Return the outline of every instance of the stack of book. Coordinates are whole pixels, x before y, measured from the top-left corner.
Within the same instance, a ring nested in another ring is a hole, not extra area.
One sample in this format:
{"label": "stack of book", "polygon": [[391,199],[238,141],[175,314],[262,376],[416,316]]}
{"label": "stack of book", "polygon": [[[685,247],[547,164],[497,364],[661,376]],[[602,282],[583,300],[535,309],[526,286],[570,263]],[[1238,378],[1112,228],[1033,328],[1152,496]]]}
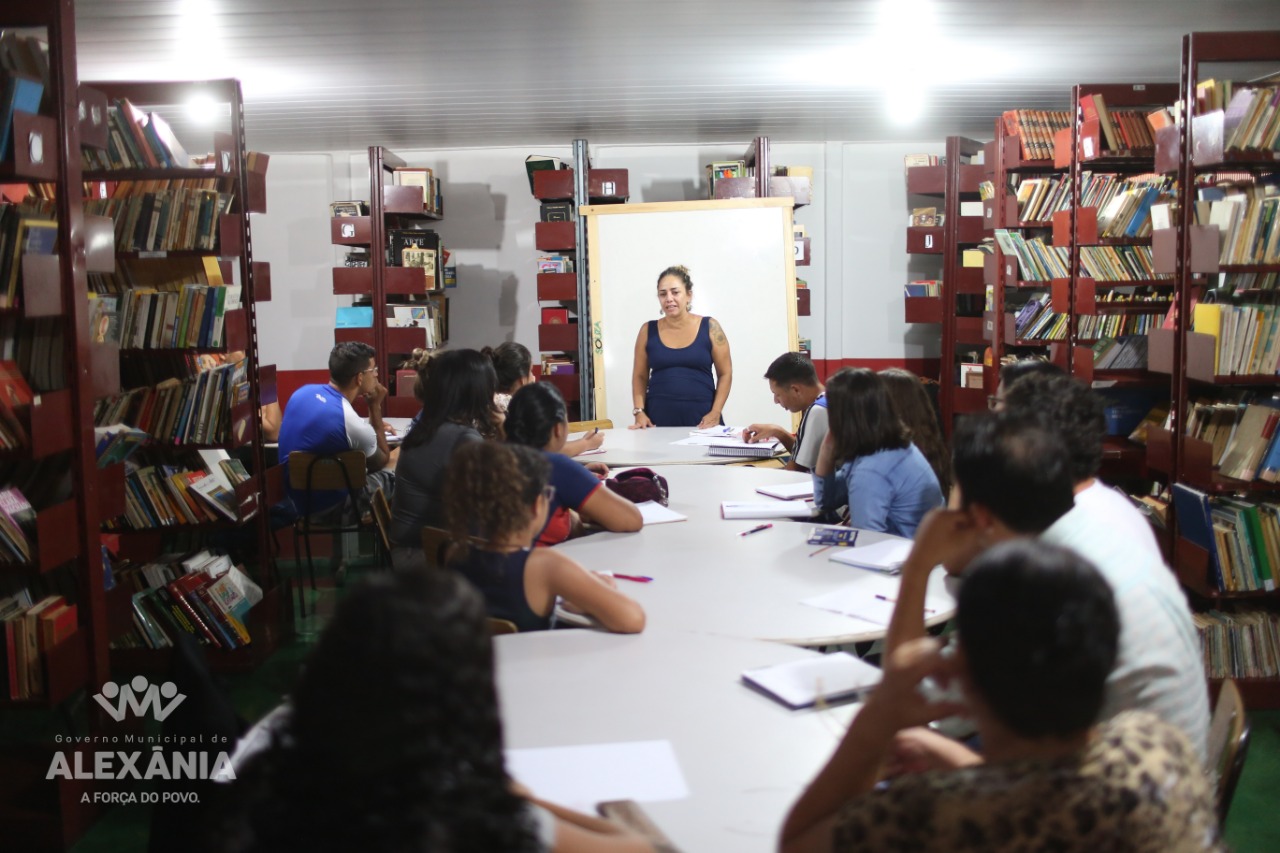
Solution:
{"label": "stack of book", "polygon": [[8,698],[13,701],[43,697],[46,689],[42,660],[49,652],[75,633],[77,628],[77,606],[60,595],[47,596],[33,603],[29,594],[25,592],[0,600],[0,623],[3,627],[4,654],[0,656],[0,664],[4,669]]}
{"label": "stack of book", "polygon": [[1225,109],[1224,124],[1224,150],[1251,151],[1280,151],[1280,88],[1272,87],[1253,88],[1244,88],[1234,91]]}
{"label": "stack of book", "polygon": [[1108,315],[1083,315],[1079,317],[1077,335],[1082,340],[1096,340],[1102,338],[1132,335],[1144,335],[1152,329],[1159,327],[1163,318],[1163,314],[1110,314]]}
{"label": "stack of book", "polygon": [[1174,277],[1170,274],[1160,274],[1155,272],[1151,247],[1143,245],[1135,246],[1080,246],[1080,265],[1083,274],[1098,281],[1132,281],[1161,279],[1170,280]]}
{"label": "stack of book", "polygon": [[1105,370],[1147,369],[1148,361],[1148,337],[1144,333],[1116,338],[1101,335],[1092,347],[1094,355],[1094,371]]}
{"label": "stack of book", "polygon": [[1220,243],[1219,264],[1280,264],[1280,226],[1276,222],[1280,198],[1280,189],[1271,184],[1245,188],[1208,186],[1198,188],[1198,197],[1194,204],[1196,224],[1218,227]]}
{"label": "stack of book", "polygon": [[1002,118],[1006,135],[1018,137],[1020,141],[1022,159],[1027,160],[1049,160],[1053,159],[1054,135],[1059,131],[1069,127],[1073,116],[1065,111],[1015,110],[1003,112]]}
{"label": "stack of book", "polygon": [[[205,524],[220,521],[240,521],[239,505],[234,492],[236,482],[242,482],[248,475],[238,461],[225,459],[206,463],[203,468],[198,464],[142,464],[131,459],[126,461],[125,496],[126,512],[122,517],[104,522],[104,528],[112,530],[141,530],[177,526]],[[225,467],[218,462],[227,462]]]}
{"label": "stack of book", "polygon": [[249,611],[262,597],[262,591],[229,558],[203,551],[181,559],[167,559],[142,565],[130,564],[115,567],[118,584],[130,592],[133,631],[112,639],[112,648],[169,648],[181,633],[188,633],[204,645],[229,651],[243,647],[253,642],[245,623]]}
{"label": "stack of book", "polygon": [[1193,310],[1193,331],[1214,337],[1215,343],[1215,375],[1257,375],[1272,376],[1280,372],[1280,305],[1230,305],[1218,303],[1198,303]]}
{"label": "stack of book", "polygon": [[1202,649],[1207,678],[1272,678],[1280,676],[1280,614],[1256,609],[1243,609],[1236,612],[1210,611],[1193,613],[1193,619]]}

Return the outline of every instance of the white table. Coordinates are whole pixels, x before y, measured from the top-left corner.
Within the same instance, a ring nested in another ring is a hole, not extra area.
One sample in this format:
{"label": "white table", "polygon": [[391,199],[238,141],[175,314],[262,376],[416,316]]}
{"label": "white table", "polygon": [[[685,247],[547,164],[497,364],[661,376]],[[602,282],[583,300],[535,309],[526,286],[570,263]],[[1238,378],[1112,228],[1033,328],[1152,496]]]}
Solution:
{"label": "white table", "polygon": [[857,706],[845,705],[833,709],[792,711],[739,683],[744,669],[796,660],[815,653],[785,645],[672,631],[652,624],[640,635],[626,636],[579,630],[541,632],[495,637],[497,681],[507,748],[550,747],[652,740],[670,740],[690,792],[688,799],[641,804],[644,810],[684,853],[774,851],[785,813],[835,747]]}
{"label": "white table", "polygon": [[[774,528],[745,536],[739,535],[762,522],[751,520],[721,520],[719,506],[723,500],[772,500],[753,491],[759,486],[803,481],[809,474],[748,467],[668,466],[657,469],[670,485],[670,508],[688,516],[688,521],[649,526],[637,533],[597,533],[556,546],[588,569],[654,577],[654,582],[644,584],[618,580],[619,587],[642,604],[652,628],[768,640],[814,646],[880,639],[887,627],[801,604],[801,600],[846,586],[866,571],[829,561],[833,548],[810,558],[816,547],[805,542],[813,523],[773,519]],[[931,624],[947,620],[954,614],[954,601],[940,568],[931,576],[929,594],[951,604],[928,617]],[[889,536],[863,531],[858,544],[867,544]]]}
{"label": "white table", "polygon": [[[677,445],[673,443],[690,437],[691,427],[657,427],[640,430],[630,430],[624,426],[602,431],[606,437],[602,446],[603,452],[578,457],[581,462],[596,461],[603,462],[611,467],[696,464],[701,465],[721,465],[745,460],[741,457],[709,456],[706,446]],[[580,437],[584,434],[576,433],[570,437]]]}

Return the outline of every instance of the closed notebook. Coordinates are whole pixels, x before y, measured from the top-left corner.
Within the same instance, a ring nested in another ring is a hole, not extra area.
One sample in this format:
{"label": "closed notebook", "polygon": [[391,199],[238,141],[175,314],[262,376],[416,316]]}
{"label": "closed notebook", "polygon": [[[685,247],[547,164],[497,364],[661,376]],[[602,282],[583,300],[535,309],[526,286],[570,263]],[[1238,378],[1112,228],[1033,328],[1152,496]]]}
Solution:
{"label": "closed notebook", "polygon": [[910,540],[893,538],[866,545],[853,547],[834,552],[829,560],[860,568],[889,573],[897,573],[910,553],[912,545]]}
{"label": "closed notebook", "polygon": [[748,445],[726,445],[715,444],[708,446],[708,456],[760,458],[769,458],[776,454],[777,446],[768,444]]}
{"label": "closed notebook", "polygon": [[758,502],[725,501],[721,503],[721,514],[723,519],[810,518],[813,512],[811,505],[804,501],[780,501]]}
{"label": "closed notebook", "polygon": [[811,477],[804,482],[775,485],[757,488],[755,492],[774,498],[782,500],[800,500],[811,499],[814,495],[814,489]]}
{"label": "closed notebook", "polygon": [[742,676],[743,681],[763,691],[790,708],[796,709],[814,706],[819,699],[830,702],[859,695],[878,684],[881,679],[881,671],[876,667],[846,652],[839,652],[786,663],[743,671]]}

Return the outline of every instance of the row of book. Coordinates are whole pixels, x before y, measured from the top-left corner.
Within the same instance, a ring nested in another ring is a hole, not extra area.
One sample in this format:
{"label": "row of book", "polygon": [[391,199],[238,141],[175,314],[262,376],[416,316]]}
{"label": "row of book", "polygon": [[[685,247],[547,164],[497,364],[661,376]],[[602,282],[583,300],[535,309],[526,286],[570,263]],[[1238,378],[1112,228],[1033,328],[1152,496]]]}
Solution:
{"label": "row of book", "polygon": [[1112,175],[1099,176],[1106,185],[1095,203],[1081,205],[1098,209],[1097,226],[1099,236],[1105,239],[1124,238],[1138,238],[1150,236],[1153,229],[1151,209],[1154,205],[1170,201],[1174,196],[1173,179],[1155,175],[1118,179]]}
{"label": "row of book", "polygon": [[118,343],[123,349],[151,349],[218,348],[223,345],[226,314],[239,307],[241,292],[240,285],[210,285],[186,284],[176,291],[135,290],[121,296],[99,295],[93,302],[91,316],[94,341]]}
{"label": "row of book", "polygon": [[1018,185],[1016,195],[1019,222],[1047,222],[1051,220],[1054,213],[1066,209],[1070,206],[1072,197],[1072,182],[1069,176],[1050,176],[1048,177],[1023,179]]}
{"label": "row of book", "polygon": [[25,564],[31,562],[33,545],[36,534],[36,511],[19,489],[11,486],[0,490],[0,562],[18,563]]}
{"label": "row of book", "polygon": [[1148,365],[1148,336],[1144,334],[1123,336],[1118,338],[1099,336],[1092,347],[1095,371],[1108,370],[1129,370],[1146,369]]}
{"label": "row of book", "polygon": [[1026,160],[1049,160],[1053,159],[1054,136],[1058,131],[1069,127],[1073,116],[1067,111],[1015,110],[1003,112],[1002,118],[1006,135],[1019,137],[1022,158]]}
{"label": "row of book", "polygon": [[1014,314],[1015,337],[1020,340],[1065,340],[1068,332],[1069,315],[1056,313],[1052,310],[1050,294],[1042,293],[1031,296]]}
{"label": "row of book", "polygon": [[573,256],[558,254],[541,255],[537,260],[538,273],[567,273],[575,271],[574,260]]}
{"label": "row of book", "polygon": [[411,186],[420,187],[423,192],[423,212],[438,215],[443,215],[443,205],[440,180],[434,175],[434,171],[428,167],[397,167],[392,174],[392,184],[399,186]]}
{"label": "row of book", "polygon": [[169,559],[143,565],[129,564],[115,568],[119,585],[129,592],[133,631],[112,639],[111,646],[118,649],[137,648],[157,649],[171,647],[183,632],[192,636],[203,645],[229,651],[250,645],[252,638],[246,626],[249,611],[262,597],[262,591],[228,557],[203,551],[182,559]]}
{"label": "row of book", "polygon": [[46,690],[42,661],[49,652],[75,634],[77,627],[77,606],[60,595],[47,596],[33,603],[28,595],[20,594],[0,600],[0,622],[3,626],[4,654],[0,660],[4,664],[7,695],[10,700],[23,700],[44,697]]}
{"label": "row of book", "polygon": [[1233,93],[1225,110],[1224,121],[1224,150],[1257,151],[1280,151],[1280,87],[1240,88]]}
{"label": "row of book", "polygon": [[1173,493],[1182,537],[1208,551],[1210,576],[1221,592],[1272,591],[1276,589],[1275,576],[1280,573],[1280,505],[1267,502],[1254,502],[1236,498],[1213,497],[1182,484],[1175,484]]}
{"label": "row of book", "polygon": [[216,365],[185,379],[170,378],[152,386],[131,389],[95,402],[94,421],[96,426],[128,425],[147,432],[158,442],[181,445],[241,443],[251,435],[250,413],[243,412],[233,420],[233,410],[248,400],[246,360]]}
{"label": "row of book", "polygon": [[1080,267],[1083,274],[1098,281],[1125,281],[1172,280],[1172,274],[1160,274],[1155,271],[1152,247],[1144,245],[1122,246],[1080,246]]}
{"label": "row of book", "polygon": [[13,118],[15,113],[37,114],[51,85],[47,44],[35,36],[23,36],[12,30],[0,31],[0,161],[9,160]]}
{"label": "row of book", "polygon": [[32,390],[36,393],[60,390],[66,387],[64,368],[66,353],[63,344],[64,320],[59,317],[25,319],[13,314],[0,316],[0,388],[4,388],[7,404],[16,402],[4,383],[7,378],[25,377],[24,384],[29,383],[29,388],[16,403],[21,404],[32,402]]}
{"label": "row of book", "polygon": [[1229,294],[1244,291],[1272,291],[1280,289],[1280,273],[1274,272],[1231,272],[1218,274],[1214,277],[1217,290]]}
{"label": "row of book", "polygon": [[1091,94],[1080,98],[1081,117],[1085,122],[1097,120],[1106,150],[1115,153],[1124,153],[1153,150],[1155,145],[1152,130],[1158,125],[1153,123],[1152,118],[1137,110],[1111,110],[1106,106],[1105,99],[1101,94]]}
{"label": "row of book", "polygon": [[1280,676],[1280,614],[1258,609],[1244,609],[1236,612],[1212,610],[1192,614],[1202,651],[1206,677],[1214,679],[1238,678],[1272,678]]}
{"label": "row of book", "polygon": [[[104,529],[113,530],[127,529],[141,530],[241,520],[232,471],[238,483],[249,477],[238,461],[228,459],[204,460],[204,468],[197,464],[142,464],[131,460],[126,461],[125,494],[125,515],[104,522]],[[229,462],[227,467],[219,465],[223,461]]]}
{"label": "row of book", "polygon": [[404,328],[413,327],[425,329],[425,348],[432,349],[442,346],[445,340],[444,325],[444,313],[436,303],[428,301],[423,303],[407,304],[392,304],[385,306],[385,317],[388,328]]}
{"label": "row of book", "polygon": [[1019,262],[1021,281],[1049,281],[1054,278],[1069,278],[1069,250],[1065,247],[1054,247],[1042,237],[1035,237],[1029,240],[1016,230],[996,229],[994,233],[995,239],[1006,256],[1016,257]]}
{"label": "row of book", "polygon": [[1275,441],[1276,427],[1280,420],[1280,400],[1244,391],[1225,391],[1217,396],[1197,398],[1190,407],[1186,430],[1188,436],[1209,444],[1211,463],[1223,476],[1248,481],[1259,479],[1269,482],[1280,482],[1280,442]]}
{"label": "row of book", "polygon": [[109,170],[113,169],[188,168],[192,166],[191,158],[173,133],[167,122],[155,112],[147,113],[126,99],[118,99],[108,106],[108,145],[106,149],[84,148],[82,154],[83,165],[87,169]]}
{"label": "row of book", "polygon": [[1280,209],[1280,187],[1272,183],[1246,188],[1202,187],[1195,205],[1196,224],[1218,227],[1220,241],[1219,264],[1280,264],[1280,225],[1277,220]]}
{"label": "row of book", "polygon": [[22,258],[29,255],[55,255],[58,229],[56,221],[38,217],[28,208],[10,204],[0,204],[0,308],[16,307],[19,303],[20,285],[22,281]]}
{"label": "row of book", "polygon": [[1275,375],[1280,372],[1280,306],[1259,304],[1253,305],[1234,305],[1201,302],[1194,306],[1192,331],[1213,336],[1215,343],[1214,375]]}
{"label": "row of book", "polygon": [[733,178],[742,178],[751,176],[755,170],[749,169],[744,160],[733,160],[731,161],[719,161],[710,163],[705,166],[708,192],[707,199],[715,199],[715,186],[718,181]]}
{"label": "row of book", "polygon": [[234,195],[215,190],[175,188],[120,197],[87,199],[84,206],[86,214],[106,216],[113,220],[116,251],[182,251],[191,250],[212,251],[217,248],[219,217],[230,212]]}
{"label": "row of book", "polygon": [[1159,327],[1165,315],[1161,314],[1129,314],[1081,315],[1078,319],[1077,337],[1083,340],[1096,340],[1106,337],[1116,337],[1147,334],[1151,329]]}

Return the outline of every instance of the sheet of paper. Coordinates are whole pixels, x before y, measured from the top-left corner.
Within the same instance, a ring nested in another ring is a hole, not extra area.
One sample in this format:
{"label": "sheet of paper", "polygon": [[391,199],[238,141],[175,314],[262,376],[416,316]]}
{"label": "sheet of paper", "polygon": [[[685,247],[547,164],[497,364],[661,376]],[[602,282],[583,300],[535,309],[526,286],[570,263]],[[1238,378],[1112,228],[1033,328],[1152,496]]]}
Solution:
{"label": "sheet of paper", "polygon": [[[833,591],[802,600],[805,605],[857,618],[878,625],[888,625],[896,605],[899,586],[899,578],[877,573],[868,572],[863,574],[854,582]],[[950,606],[947,602],[937,600],[927,596],[925,604],[925,617],[931,616]]]}
{"label": "sheet of paper", "polygon": [[721,503],[721,515],[723,519],[810,518],[813,513],[812,505],[804,501],[775,501],[764,502],[725,501]]}
{"label": "sheet of paper", "polygon": [[664,740],[505,750],[507,769],[512,777],[527,787],[538,797],[588,814],[595,814],[595,804],[604,801],[628,799],[643,803],[686,799],[689,795],[689,790],[671,743]]}
{"label": "sheet of paper", "polygon": [[909,555],[913,543],[909,540],[895,538],[864,545],[854,546],[830,554],[829,560],[852,566],[884,572],[896,573]]}
{"label": "sheet of paper", "polygon": [[606,453],[607,449],[602,446],[597,448],[583,451],[578,453],[574,458],[602,454]]}
{"label": "sheet of paper", "polygon": [[687,516],[673,510],[655,501],[646,501],[636,505],[640,511],[645,525],[649,525],[683,521],[687,520]]}
{"label": "sheet of paper", "polygon": [[713,436],[695,435],[671,443],[678,446],[708,446],[770,448],[774,450],[781,446],[777,440],[773,440],[750,443],[743,441],[740,436],[722,435]]}

